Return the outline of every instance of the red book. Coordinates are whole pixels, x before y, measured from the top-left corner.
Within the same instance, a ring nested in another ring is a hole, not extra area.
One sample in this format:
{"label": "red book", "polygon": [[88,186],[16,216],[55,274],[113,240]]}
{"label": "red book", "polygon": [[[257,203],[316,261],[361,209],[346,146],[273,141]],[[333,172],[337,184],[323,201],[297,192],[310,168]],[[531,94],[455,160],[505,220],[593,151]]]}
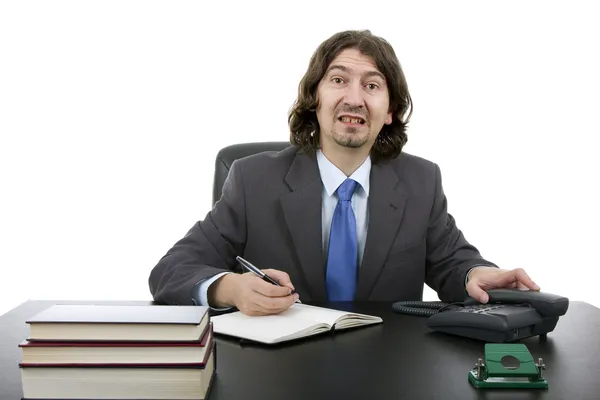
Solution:
{"label": "red book", "polygon": [[202,367],[206,359],[206,355],[210,350],[213,338],[212,323],[205,327],[201,340],[197,341],[180,342],[102,342],[54,341],[50,342],[32,341],[23,341],[19,346],[22,350],[22,367],[85,367],[94,366],[98,367],[131,366],[187,366]]}

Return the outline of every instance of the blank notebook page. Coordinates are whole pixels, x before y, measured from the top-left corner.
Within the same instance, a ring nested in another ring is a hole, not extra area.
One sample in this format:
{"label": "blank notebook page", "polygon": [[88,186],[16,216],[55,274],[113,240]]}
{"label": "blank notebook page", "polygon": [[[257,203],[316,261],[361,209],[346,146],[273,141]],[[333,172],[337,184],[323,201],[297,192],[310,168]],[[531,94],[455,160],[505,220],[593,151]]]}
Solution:
{"label": "blank notebook page", "polygon": [[280,338],[292,335],[323,323],[330,325],[334,323],[336,319],[345,314],[342,312],[327,310],[296,303],[287,310],[277,315],[257,316],[249,316],[240,312],[231,313],[213,317],[214,331],[220,333],[247,338],[253,340],[270,342]]}

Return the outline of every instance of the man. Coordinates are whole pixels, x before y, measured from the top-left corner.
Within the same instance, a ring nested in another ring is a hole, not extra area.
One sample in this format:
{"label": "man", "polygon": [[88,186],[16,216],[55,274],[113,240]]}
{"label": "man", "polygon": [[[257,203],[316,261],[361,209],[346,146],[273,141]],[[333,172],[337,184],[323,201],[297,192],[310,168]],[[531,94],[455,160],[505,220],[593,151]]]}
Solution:
{"label": "man", "polygon": [[[235,307],[249,315],[277,314],[298,301],[380,301],[421,300],[424,282],[435,290],[443,302],[462,301],[468,294],[483,303],[487,301],[486,290],[500,287],[540,289],[522,269],[504,270],[482,257],[474,246],[468,243],[447,210],[439,166],[430,161],[402,152],[406,139],[405,129],[412,112],[412,103],[401,67],[393,49],[386,41],[366,31],[349,31],[336,34],[321,44],[312,57],[308,69],[299,86],[298,98],[289,116],[291,146],[285,150],[252,156],[235,162],[224,185],[222,196],[203,221],[197,222],[186,235],[174,245],[152,270],[148,282],[155,301],[173,304],[202,304],[216,308]],[[277,286],[264,281],[251,273],[240,274],[236,258],[239,254],[282,284]]]}

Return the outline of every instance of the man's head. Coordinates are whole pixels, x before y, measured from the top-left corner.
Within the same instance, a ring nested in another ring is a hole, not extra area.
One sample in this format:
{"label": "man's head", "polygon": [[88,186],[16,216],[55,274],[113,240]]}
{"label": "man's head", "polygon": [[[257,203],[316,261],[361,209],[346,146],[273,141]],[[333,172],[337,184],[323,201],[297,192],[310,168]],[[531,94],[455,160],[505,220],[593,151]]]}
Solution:
{"label": "man's head", "polygon": [[322,146],[338,146],[356,148],[366,146],[371,149],[373,161],[397,157],[407,140],[405,130],[412,111],[412,103],[402,69],[393,49],[385,40],[373,35],[368,31],[346,31],[334,35],[321,44],[312,56],[306,73],[299,84],[298,97],[289,115],[290,137],[291,142],[308,151],[313,151]]}

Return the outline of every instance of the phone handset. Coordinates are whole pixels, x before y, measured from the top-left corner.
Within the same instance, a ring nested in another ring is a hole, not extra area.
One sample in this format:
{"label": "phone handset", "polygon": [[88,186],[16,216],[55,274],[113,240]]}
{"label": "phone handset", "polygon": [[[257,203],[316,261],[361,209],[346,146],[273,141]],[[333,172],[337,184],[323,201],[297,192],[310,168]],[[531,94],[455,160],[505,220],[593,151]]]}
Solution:
{"label": "phone handset", "polygon": [[[561,296],[538,291],[514,289],[492,289],[485,292],[489,295],[488,304],[528,304],[533,308],[543,317],[556,317],[564,315],[568,309],[569,303],[568,298]],[[480,303],[471,297],[467,297],[464,302],[464,306],[471,306]]]}

